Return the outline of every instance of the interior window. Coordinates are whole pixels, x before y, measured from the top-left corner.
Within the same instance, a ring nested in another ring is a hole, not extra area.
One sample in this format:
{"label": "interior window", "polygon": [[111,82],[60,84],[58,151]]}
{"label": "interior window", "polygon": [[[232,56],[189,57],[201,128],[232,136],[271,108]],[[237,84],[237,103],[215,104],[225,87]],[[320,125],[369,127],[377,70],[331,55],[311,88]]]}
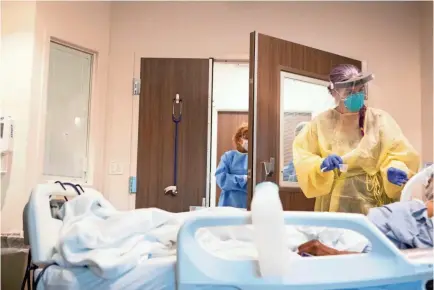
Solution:
{"label": "interior window", "polygon": [[55,179],[71,179],[86,183],[87,176],[89,131],[89,122],[92,66],[93,55],[51,41],[50,45],[49,68],[47,100],[46,114],[45,147],[43,175]]}
{"label": "interior window", "polygon": [[280,134],[280,164],[279,173],[280,171],[279,181],[281,187],[298,187],[297,178],[293,162],[292,144],[296,136],[304,127],[310,121],[317,115],[333,107],[335,103],[333,98],[329,93],[327,88],[328,83],[324,81],[285,72],[281,72],[281,95]]}

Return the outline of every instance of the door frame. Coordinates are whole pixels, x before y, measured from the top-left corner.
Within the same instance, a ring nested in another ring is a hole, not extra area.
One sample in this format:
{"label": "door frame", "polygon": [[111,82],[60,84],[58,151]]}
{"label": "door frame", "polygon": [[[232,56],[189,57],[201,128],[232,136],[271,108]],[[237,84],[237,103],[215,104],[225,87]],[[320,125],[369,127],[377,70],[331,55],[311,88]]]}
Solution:
{"label": "door frame", "polygon": [[[209,144],[210,148],[209,156],[210,160],[210,166],[208,172],[209,183],[209,188],[207,188],[207,196],[208,196],[206,204],[207,207],[216,207],[216,184],[215,173],[217,166],[217,147],[218,125],[218,112],[231,112],[233,111],[228,109],[222,110],[217,109],[215,105],[214,97],[211,92],[212,97],[212,101],[208,108],[211,110],[211,117],[208,119],[211,120],[210,129],[210,135],[208,135]],[[212,79],[211,89],[213,92],[214,63],[239,64],[249,64],[249,60],[243,59],[213,59],[212,74],[211,73]],[[233,112],[244,112],[243,110],[238,109],[234,109]],[[245,112],[249,112],[249,107]]]}
{"label": "door frame", "polygon": [[206,186],[205,199],[202,203],[202,206],[209,207],[211,198],[212,180],[211,176],[212,164],[212,156],[213,148],[211,140],[212,136],[213,122],[213,109],[214,105],[213,96],[213,82],[214,62],[214,58],[209,58],[209,73],[208,96],[208,106],[207,141],[208,139],[207,146],[207,153],[206,182]]}
{"label": "door frame", "polygon": [[217,142],[218,132],[218,117],[219,113],[234,112],[247,113],[248,115],[249,109],[245,110],[235,109],[234,110],[226,109],[219,110],[215,106],[213,102],[213,121],[212,128],[213,126],[212,132],[211,141],[214,146],[212,147],[211,158],[211,174],[210,201],[209,207],[217,207],[216,196],[216,190],[217,192],[215,173],[218,165],[217,156],[217,150],[218,146]]}
{"label": "door frame", "polygon": [[[257,174],[256,166],[257,152],[257,131],[256,127],[257,117],[257,83],[258,53],[258,32],[254,30],[250,35],[249,62],[250,60],[249,68],[249,114],[248,118],[249,126],[249,148],[250,153],[248,156],[248,171],[247,175],[248,179],[247,190],[247,208],[249,211],[251,202],[253,195],[253,191],[256,184]],[[253,60],[254,66],[250,65],[251,64],[251,60]]]}
{"label": "door frame", "polygon": [[211,159],[209,175],[210,173],[210,182],[209,203],[207,203],[207,207],[216,207],[216,183],[215,174],[217,163],[217,151],[218,117],[218,112],[213,99],[212,106],[212,133],[209,139],[209,143],[211,147],[211,151],[210,156]]}

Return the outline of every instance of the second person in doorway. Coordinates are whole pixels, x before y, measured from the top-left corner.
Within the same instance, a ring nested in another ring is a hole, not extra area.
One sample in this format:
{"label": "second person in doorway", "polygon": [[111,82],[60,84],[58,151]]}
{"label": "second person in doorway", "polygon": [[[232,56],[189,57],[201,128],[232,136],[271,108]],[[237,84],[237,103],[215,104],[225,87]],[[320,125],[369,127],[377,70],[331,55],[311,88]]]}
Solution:
{"label": "second person in doorway", "polygon": [[215,174],[217,185],[222,189],[219,199],[218,206],[225,206],[241,208],[247,208],[247,177],[248,155],[247,156],[248,148],[248,128],[247,124],[243,124],[238,129],[235,134],[233,139],[236,146],[236,150],[231,150],[224,153],[218,166]]}
{"label": "second person in doorway", "polygon": [[[284,167],[283,172],[283,181],[296,182],[298,181],[297,178],[294,166],[293,160],[292,159],[288,165]],[[299,122],[295,128],[294,137],[297,137],[298,135],[308,122]]]}

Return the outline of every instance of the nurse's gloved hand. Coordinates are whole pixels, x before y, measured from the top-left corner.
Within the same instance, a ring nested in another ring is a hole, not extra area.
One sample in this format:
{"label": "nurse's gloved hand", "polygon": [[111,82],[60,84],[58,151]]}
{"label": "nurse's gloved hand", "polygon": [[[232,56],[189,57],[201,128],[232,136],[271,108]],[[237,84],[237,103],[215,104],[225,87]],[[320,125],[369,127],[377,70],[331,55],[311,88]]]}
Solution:
{"label": "nurse's gloved hand", "polygon": [[322,172],[326,172],[331,171],[339,167],[340,164],[343,164],[343,161],[341,157],[337,155],[333,154],[331,156],[330,154],[327,158],[326,157],[322,163],[320,168]]}
{"label": "nurse's gloved hand", "polygon": [[406,172],[400,169],[399,169],[392,167],[388,169],[387,173],[387,177],[390,183],[400,186],[404,185],[408,180],[408,176]]}

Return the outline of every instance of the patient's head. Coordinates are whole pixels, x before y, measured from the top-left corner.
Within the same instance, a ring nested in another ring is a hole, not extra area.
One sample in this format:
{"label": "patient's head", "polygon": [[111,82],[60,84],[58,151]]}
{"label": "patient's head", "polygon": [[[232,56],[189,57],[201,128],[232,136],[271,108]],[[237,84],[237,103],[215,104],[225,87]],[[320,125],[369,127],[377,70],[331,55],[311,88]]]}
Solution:
{"label": "patient's head", "polygon": [[298,136],[298,135],[308,122],[301,122],[297,124],[295,128],[294,135],[295,137]]}

